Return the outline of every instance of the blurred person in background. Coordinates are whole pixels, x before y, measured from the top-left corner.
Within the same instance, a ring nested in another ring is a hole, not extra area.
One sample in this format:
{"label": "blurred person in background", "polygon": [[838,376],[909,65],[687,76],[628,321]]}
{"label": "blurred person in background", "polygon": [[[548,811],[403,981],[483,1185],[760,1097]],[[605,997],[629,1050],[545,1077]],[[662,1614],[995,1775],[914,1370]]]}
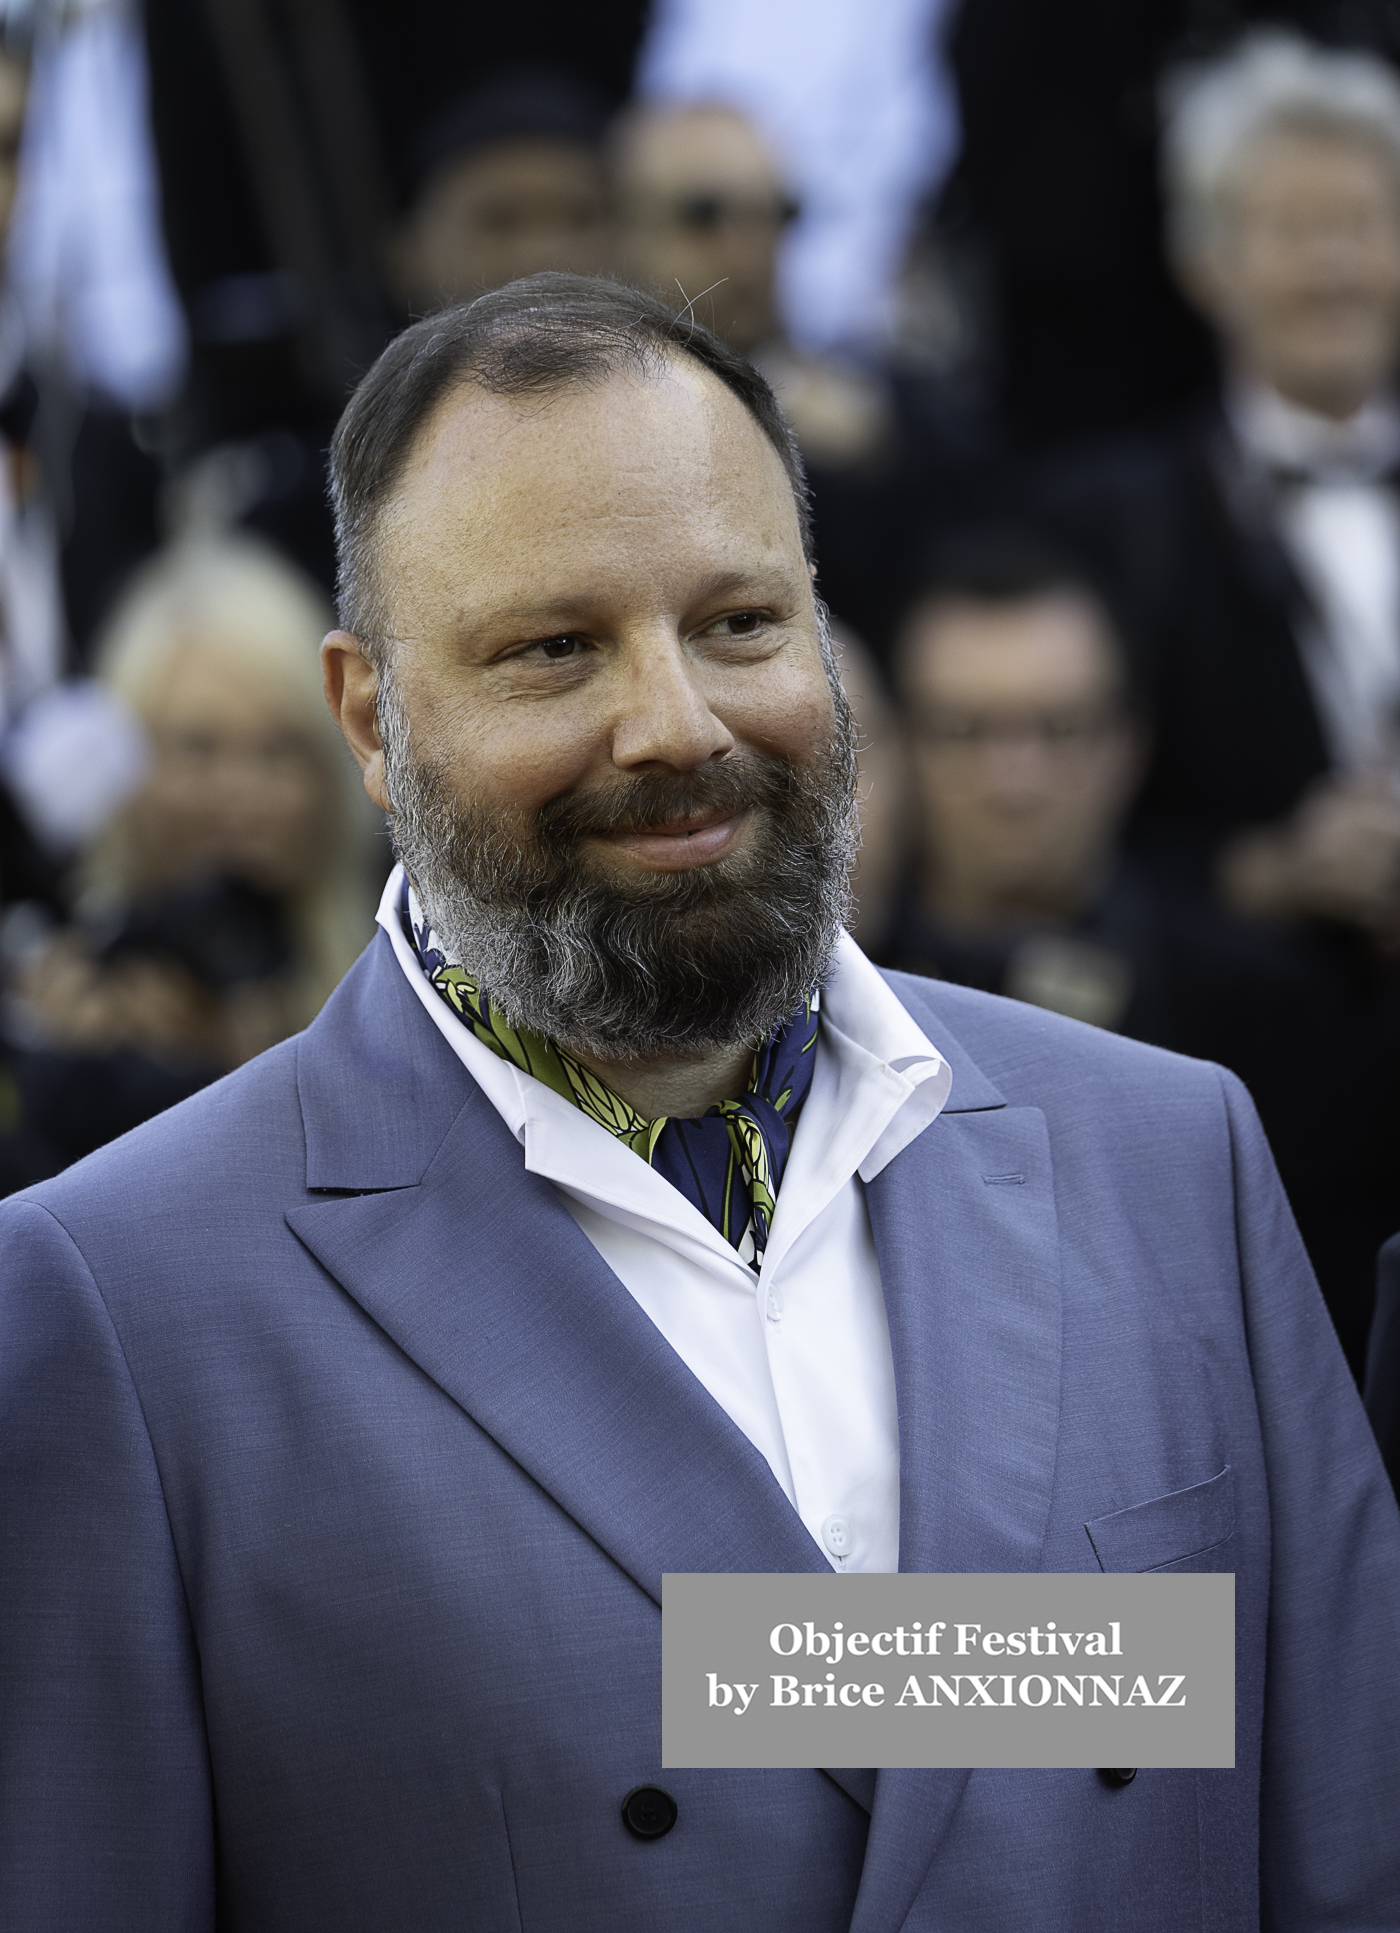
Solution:
{"label": "blurred person in background", "polygon": [[935,192],[958,148],[958,115],[941,45],[951,0],[884,0],[876,11],[858,0],[730,0],[652,0],[634,82],[639,99],[657,107],[720,102],[741,113],[781,157],[784,193],[800,208],[784,233],[777,263],[779,303],[789,334],[801,350],[820,356],[842,354],[878,366],[884,361],[900,324],[900,265],[924,199]]}
{"label": "blurred person in background", "polygon": [[260,540],[241,535],[174,546],[145,569],[114,612],[100,647],[100,677],[146,727],[150,759],[145,783],[84,856],[76,923],[46,944],[33,946],[16,979],[13,1023],[23,1043],[11,1062],[26,1133],[49,1146],[57,1169],[306,1025],[373,930],[375,839],[356,776],[324,711],[317,650],[331,617],[318,590]]}
{"label": "blurred person in background", "polygon": [[[1273,944],[1253,927],[1199,905],[1135,862],[1124,848],[1123,829],[1152,741],[1133,688],[1129,657],[1101,598],[1075,562],[1026,530],[1008,526],[971,531],[944,546],[901,631],[894,669],[911,766],[913,869],[885,954],[896,967],[995,992],[1233,1068],[1252,1090],[1335,1317],[1359,1369],[1366,1313],[1351,1264],[1355,1225],[1400,1212],[1396,1177],[1368,1183],[1355,1122],[1335,1077],[1345,1061],[1330,1008],[1317,1012],[1308,960]],[[1304,1064],[1292,1047],[1306,1037],[1312,1050]]]}
{"label": "blurred person in background", "polygon": [[1367,1413],[1398,1499],[1400,1495],[1400,1233],[1384,1244],[1377,1262],[1377,1303],[1368,1346],[1364,1391]]}
{"label": "blurred person in background", "polygon": [[[1312,1230],[1313,1255],[1353,1366],[1359,1370],[1372,1295],[1375,1250],[1400,1221],[1400,718],[1400,411],[1393,390],[1400,337],[1400,81],[1369,55],[1328,52],[1276,32],[1254,38],[1176,85],[1166,135],[1173,243],[1179,274],[1220,335],[1225,376],[1218,406],[1173,434],[1107,448],[1061,466],[1046,484],[1046,516],[1107,584],[1142,658],[1157,734],[1131,836],[1142,860],[1269,935],[1280,956],[1305,961],[1314,986],[1304,1039],[1332,1087],[1330,1100],[1348,1156],[1345,1172],[1324,1164],[1339,1188],[1326,1239]],[[1296,1059],[1299,1039],[1280,1035],[1277,1055]]]}
{"label": "blurred person in background", "polygon": [[797,438],[811,483],[821,565],[820,590],[837,617],[854,627],[881,666],[887,664],[895,624],[907,591],[910,561],[931,527],[943,527],[955,502],[964,516],[981,485],[977,471],[983,455],[976,423],[951,412],[913,411],[888,371],[799,348],[779,311],[777,276],[780,247],[799,209],[778,159],[753,118],[721,101],[659,101],[632,106],[618,120],[609,146],[625,274],[678,309],[693,302],[695,316],[756,363],[771,383]]}
{"label": "blurred person in background", "polygon": [[909,743],[917,848],[916,871],[891,948],[900,966],[1026,999],[1099,1025],[1117,1028],[1145,994],[1133,971],[1136,898],[1124,885],[1117,846],[1120,825],[1141,770],[1146,737],[1129,701],[1124,657],[1102,607],[1075,573],[1033,538],[1008,530],[972,534],[946,553],[902,629],[894,673]]}
{"label": "blurred person in background", "polygon": [[1400,329],[1400,81],[1366,55],[1325,53],[1287,36],[1254,39],[1178,88],[1167,140],[1176,256],[1183,280],[1220,331],[1226,370],[1220,407],[1169,438],[1109,449],[1067,466],[1050,484],[1051,515],[1102,567],[1143,647],[1159,730],[1138,821],[1140,840],[1240,911],[1262,917],[1317,916],[1348,925],[1389,947],[1400,934],[1400,803],[1394,793],[1400,684],[1400,411],[1391,393]]}
{"label": "blurred person in background", "polygon": [[411,156],[409,200],[390,247],[391,275],[403,303],[415,314],[471,299],[519,277],[544,270],[597,273],[611,265],[612,242],[601,153],[607,110],[600,96],[582,79],[549,69],[514,66],[490,75],[428,127]]}
{"label": "blurred person in background", "polygon": [[613,161],[627,275],[677,306],[694,302],[696,315],[742,353],[756,361],[775,389],[810,464],[839,467],[875,457],[891,432],[887,401],[879,385],[828,359],[799,354],[787,338],[777,310],[775,279],[779,241],[799,211],[775,157],[751,120],[732,106],[702,103],[637,106],[622,116],[613,136]]}

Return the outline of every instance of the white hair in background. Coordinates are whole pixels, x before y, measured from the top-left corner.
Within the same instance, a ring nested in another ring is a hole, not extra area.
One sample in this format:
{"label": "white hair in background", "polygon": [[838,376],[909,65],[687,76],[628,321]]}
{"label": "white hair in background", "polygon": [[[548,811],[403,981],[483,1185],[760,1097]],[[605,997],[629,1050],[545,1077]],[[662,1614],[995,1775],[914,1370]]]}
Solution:
{"label": "white hair in background", "polygon": [[1388,157],[1400,178],[1400,82],[1384,62],[1365,52],[1325,50],[1290,32],[1267,30],[1249,36],[1224,58],[1179,70],[1165,84],[1164,176],[1168,194],[1171,241],[1179,253],[1197,253],[1212,243],[1230,183],[1252,146],[1265,136],[1281,132],[1317,133],[1370,141]]}

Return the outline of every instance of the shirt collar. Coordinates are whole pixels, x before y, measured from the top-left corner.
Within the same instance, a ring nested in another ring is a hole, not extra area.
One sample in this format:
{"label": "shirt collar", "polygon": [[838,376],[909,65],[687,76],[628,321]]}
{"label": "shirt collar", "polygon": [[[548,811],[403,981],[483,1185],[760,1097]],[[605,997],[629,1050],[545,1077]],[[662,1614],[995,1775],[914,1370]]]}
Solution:
{"label": "shirt collar", "polygon": [[[849,935],[842,934],[822,996],[818,1059],[812,1089],[799,1120],[771,1231],[765,1270],[771,1273],[783,1252],[854,1173],[868,1182],[934,1120],[948,1100],[952,1070]],[[377,915],[406,976],[434,1023],[525,1150],[525,1165],[609,1215],[722,1259],[752,1282],[751,1271],[708,1220],[634,1152],[552,1090],[486,1047],[452,1014],[429,983],[398,919],[404,871],[396,865],[385,887]]]}
{"label": "shirt collar", "polygon": [[1243,449],[1264,465],[1313,477],[1318,481],[1352,482],[1377,480],[1400,461],[1400,408],[1389,395],[1371,399],[1352,417],[1339,422],[1293,403],[1270,386],[1241,377],[1230,386],[1225,409],[1235,435]]}

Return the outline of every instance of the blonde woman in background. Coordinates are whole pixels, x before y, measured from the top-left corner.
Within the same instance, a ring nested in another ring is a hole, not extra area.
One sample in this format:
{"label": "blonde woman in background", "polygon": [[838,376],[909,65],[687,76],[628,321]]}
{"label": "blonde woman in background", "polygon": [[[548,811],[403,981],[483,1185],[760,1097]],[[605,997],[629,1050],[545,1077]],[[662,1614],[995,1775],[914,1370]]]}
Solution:
{"label": "blonde woman in background", "polygon": [[21,1079],[28,1121],[69,1160],[307,1024],[369,937],[388,849],[322,699],[317,645],[332,619],[321,592],[271,547],[246,534],[177,543],[140,573],[113,613],[98,653],[97,674],[141,722],[150,747],[145,781],[79,864],[76,922],[27,972],[18,991],[40,1047]]}

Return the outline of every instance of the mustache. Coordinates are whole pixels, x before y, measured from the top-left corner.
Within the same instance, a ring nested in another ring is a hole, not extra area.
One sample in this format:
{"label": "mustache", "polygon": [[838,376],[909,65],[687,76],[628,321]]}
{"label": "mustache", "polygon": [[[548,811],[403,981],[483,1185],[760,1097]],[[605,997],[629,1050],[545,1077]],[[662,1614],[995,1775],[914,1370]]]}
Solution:
{"label": "mustache", "polygon": [[643,831],[717,811],[728,817],[745,810],[779,806],[794,790],[793,772],[787,761],[765,754],[749,754],[689,773],[645,773],[600,790],[564,794],[538,809],[537,832],[552,845],[562,845],[590,835]]}

